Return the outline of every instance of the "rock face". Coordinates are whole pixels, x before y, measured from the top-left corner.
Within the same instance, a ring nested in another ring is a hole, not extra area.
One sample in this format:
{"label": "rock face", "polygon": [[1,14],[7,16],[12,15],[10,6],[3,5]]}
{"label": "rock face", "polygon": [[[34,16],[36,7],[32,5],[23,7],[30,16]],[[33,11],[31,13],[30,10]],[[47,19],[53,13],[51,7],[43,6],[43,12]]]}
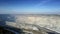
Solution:
{"label": "rock face", "polygon": [[[31,15],[24,15],[22,14],[22,15],[15,15],[15,18],[16,18],[16,22],[13,23],[10,23],[10,22],[6,22],[7,25],[11,25],[11,26],[14,26],[18,28],[33,29],[33,30],[39,30],[35,27],[31,25],[30,26],[26,24],[35,24],[35,25],[39,25],[40,27],[43,27],[52,30],[52,31],[55,31],[57,32],[60,33],[60,15],[32,15],[32,14]],[[15,24],[13,25],[13,24]],[[11,24],[12,24],[12,25]]]}

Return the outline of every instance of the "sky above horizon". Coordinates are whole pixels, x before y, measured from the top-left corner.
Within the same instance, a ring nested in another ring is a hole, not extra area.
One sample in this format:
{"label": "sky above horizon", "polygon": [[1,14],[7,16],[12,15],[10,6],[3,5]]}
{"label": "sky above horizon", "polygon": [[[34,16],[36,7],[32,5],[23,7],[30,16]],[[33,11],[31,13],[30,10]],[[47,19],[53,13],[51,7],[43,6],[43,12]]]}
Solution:
{"label": "sky above horizon", "polygon": [[60,0],[0,0],[0,14],[60,14]]}

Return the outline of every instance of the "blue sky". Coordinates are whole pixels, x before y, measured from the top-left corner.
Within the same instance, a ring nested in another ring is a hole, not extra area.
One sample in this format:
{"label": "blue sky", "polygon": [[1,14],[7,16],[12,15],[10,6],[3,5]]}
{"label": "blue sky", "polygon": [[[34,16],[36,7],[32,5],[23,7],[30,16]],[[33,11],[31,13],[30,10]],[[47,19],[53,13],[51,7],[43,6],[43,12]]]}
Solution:
{"label": "blue sky", "polygon": [[60,14],[60,0],[0,0],[0,14]]}

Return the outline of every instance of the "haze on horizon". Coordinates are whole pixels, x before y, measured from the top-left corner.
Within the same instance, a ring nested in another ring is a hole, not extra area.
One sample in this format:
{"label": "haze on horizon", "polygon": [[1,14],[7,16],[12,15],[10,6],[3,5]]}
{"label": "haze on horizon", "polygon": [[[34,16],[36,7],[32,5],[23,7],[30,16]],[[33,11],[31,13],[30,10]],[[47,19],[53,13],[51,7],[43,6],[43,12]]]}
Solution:
{"label": "haze on horizon", "polygon": [[0,14],[60,14],[60,0],[0,0]]}

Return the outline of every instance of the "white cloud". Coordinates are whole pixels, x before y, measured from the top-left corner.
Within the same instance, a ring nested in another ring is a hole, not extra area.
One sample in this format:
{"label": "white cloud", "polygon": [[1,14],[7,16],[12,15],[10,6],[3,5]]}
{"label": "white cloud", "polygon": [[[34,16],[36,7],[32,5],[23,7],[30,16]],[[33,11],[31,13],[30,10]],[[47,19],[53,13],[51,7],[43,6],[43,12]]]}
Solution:
{"label": "white cloud", "polygon": [[46,3],[50,2],[52,0],[44,0],[42,1],[34,6],[34,7],[38,7],[45,4]]}

